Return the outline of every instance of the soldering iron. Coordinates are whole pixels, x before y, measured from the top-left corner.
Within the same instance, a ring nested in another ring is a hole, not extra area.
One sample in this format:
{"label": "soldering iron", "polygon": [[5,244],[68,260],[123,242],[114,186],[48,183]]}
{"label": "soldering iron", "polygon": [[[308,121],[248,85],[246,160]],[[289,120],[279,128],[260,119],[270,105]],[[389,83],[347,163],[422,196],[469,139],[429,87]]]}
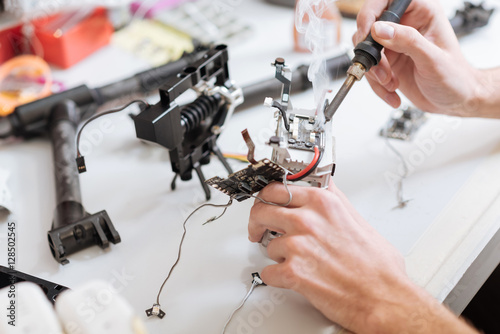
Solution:
{"label": "soldering iron", "polygon": [[[379,63],[381,59],[383,46],[375,41],[370,33],[367,38],[356,46],[354,50],[355,55],[352,60],[352,64],[347,71],[348,76],[341,88],[332,101],[325,109],[325,118],[328,123],[329,122],[341,104],[356,81],[361,80],[366,72]],[[386,11],[385,10],[377,21],[385,21],[399,23],[401,19],[411,2],[411,0],[394,0]]]}

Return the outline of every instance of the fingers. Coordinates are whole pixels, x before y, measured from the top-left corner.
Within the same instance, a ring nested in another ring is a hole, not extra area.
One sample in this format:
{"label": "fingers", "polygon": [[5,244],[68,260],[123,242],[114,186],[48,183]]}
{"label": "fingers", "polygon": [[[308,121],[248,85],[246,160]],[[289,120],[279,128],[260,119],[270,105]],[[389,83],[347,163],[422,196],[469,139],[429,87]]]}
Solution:
{"label": "fingers", "polygon": [[292,220],[287,218],[289,216],[288,211],[289,209],[282,207],[278,207],[267,205],[260,205],[257,203],[252,207],[248,226],[249,240],[252,242],[258,242],[261,240],[264,233],[267,229],[284,234],[293,230]]}
{"label": "fingers", "polygon": [[439,59],[440,49],[435,45],[429,41],[414,28],[397,24],[390,22],[375,22],[373,25],[371,30],[372,36],[375,40],[386,48],[395,52],[404,54],[408,56],[414,61],[417,66],[432,66],[432,64],[436,64],[436,59]]}
{"label": "fingers", "polygon": [[382,99],[393,108],[398,108],[401,104],[401,100],[399,96],[396,92],[392,91],[392,92],[388,90],[384,87],[375,79],[373,77],[367,76],[367,79],[374,92]]}
{"label": "fingers", "polygon": [[364,40],[367,36],[370,31],[371,26],[388,6],[389,0],[366,0],[365,3],[360,11],[357,16],[357,25],[358,29],[357,32],[353,38],[354,44],[355,45]]}
{"label": "fingers", "polygon": [[[288,185],[289,193],[283,183],[279,182],[273,182],[260,191],[258,197],[266,201],[278,204],[286,204],[289,200],[291,192],[292,196],[292,200],[288,206],[289,207],[298,207],[303,205],[307,202],[308,198],[304,191],[304,187],[300,187],[291,185]],[[255,204],[263,203],[259,199],[255,199]]]}

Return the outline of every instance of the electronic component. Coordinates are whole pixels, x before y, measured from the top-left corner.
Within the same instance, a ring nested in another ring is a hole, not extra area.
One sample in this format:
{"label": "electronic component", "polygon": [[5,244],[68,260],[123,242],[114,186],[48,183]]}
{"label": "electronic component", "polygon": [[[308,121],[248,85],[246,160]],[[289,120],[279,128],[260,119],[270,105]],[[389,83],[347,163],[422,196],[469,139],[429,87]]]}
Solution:
{"label": "electronic component", "polygon": [[420,127],[426,122],[427,118],[426,113],[414,107],[406,106],[393,111],[391,117],[387,123],[380,131],[380,136],[395,139],[408,141],[412,139]]}
{"label": "electronic component", "polygon": [[268,143],[273,149],[271,160],[291,172],[286,178],[290,181],[305,181],[311,185],[324,188],[328,186],[330,178],[334,171],[335,166],[334,157],[334,139],[331,133],[331,123],[325,123],[322,117],[323,109],[294,109],[290,102],[289,93],[291,89],[292,75],[283,58],[277,58],[274,64],[276,71],[276,78],[282,82],[282,92],[281,103],[270,98],[266,98],[264,104],[265,106],[277,109],[276,115],[276,135],[270,138]]}
{"label": "electronic component", "polygon": [[159,304],[153,304],[152,308],[148,309],[145,311],[148,317],[155,316],[159,317],[161,320],[165,316],[165,312],[162,310],[161,309],[161,305]]}
{"label": "electronic component", "polygon": [[282,181],[285,173],[284,169],[268,159],[259,160],[256,164],[251,164],[246,168],[231,174],[225,179],[218,177],[214,177],[206,181],[207,184],[219,190],[240,202],[251,197],[247,196],[258,192],[264,188],[265,186],[274,181]]}

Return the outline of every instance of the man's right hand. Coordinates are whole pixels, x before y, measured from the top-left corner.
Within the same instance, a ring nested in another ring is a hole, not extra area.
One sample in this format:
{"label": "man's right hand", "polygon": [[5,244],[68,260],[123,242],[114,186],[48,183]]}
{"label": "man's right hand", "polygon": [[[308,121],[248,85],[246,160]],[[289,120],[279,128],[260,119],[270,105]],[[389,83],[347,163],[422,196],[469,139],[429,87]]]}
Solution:
{"label": "man's right hand", "polygon": [[375,21],[388,6],[389,0],[366,0],[357,18],[358,32],[352,37],[355,45],[365,39],[369,32],[376,41],[384,46],[384,55],[378,66],[372,68],[366,76],[375,93],[395,109],[401,104],[400,96],[395,92],[397,88],[419,108],[429,112],[472,117],[500,117],[500,113],[495,115],[488,115],[482,103],[486,99],[483,82],[484,72],[473,68],[462,55],[458,41],[448,20],[438,2],[433,0],[413,0],[399,24]]}

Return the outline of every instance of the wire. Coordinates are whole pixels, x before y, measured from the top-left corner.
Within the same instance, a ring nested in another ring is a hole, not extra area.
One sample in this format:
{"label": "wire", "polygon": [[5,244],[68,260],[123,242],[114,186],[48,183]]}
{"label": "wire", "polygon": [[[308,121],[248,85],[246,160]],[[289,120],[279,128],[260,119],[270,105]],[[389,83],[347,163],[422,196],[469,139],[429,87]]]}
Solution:
{"label": "wire", "polygon": [[77,157],[81,157],[82,156],[79,148],[81,135],[83,130],[88,124],[96,119],[106,115],[122,111],[130,106],[135,103],[141,103],[147,107],[150,105],[146,102],[142,100],[133,100],[124,106],[114,109],[108,110],[93,116],[86,120],[80,128],[77,134],[76,144],[77,156]]}
{"label": "wire", "polygon": [[207,203],[200,206],[193,211],[191,213],[185,220],[183,223],[183,232],[179,246],[178,251],[177,259],[176,260],[170,269],[167,276],[163,282],[158,292],[156,300],[157,304],[160,304],[160,296],[164,287],[166,283],[170,277],[174,269],[179,262],[181,256],[182,246],[185,239],[186,233],[187,232],[186,228],[186,224],[191,217],[199,210],[203,208],[208,206],[213,207],[223,207],[224,209],[223,213],[217,217],[208,219],[210,222],[220,218],[226,211],[228,207],[232,205],[232,199],[230,199],[227,204],[220,205]]}
{"label": "wire", "polygon": [[383,132],[385,139],[386,144],[389,148],[400,160],[402,164],[403,168],[403,175],[400,175],[398,182],[396,195],[398,204],[394,209],[401,208],[405,207],[409,201],[404,199],[403,186],[404,179],[408,176],[409,169],[405,160],[401,153],[390,143],[388,135],[388,127],[385,127]]}
{"label": "wire", "polygon": [[234,316],[235,313],[243,307],[245,303],[248,299],[254,290],[257,285],[259,285],[259,283],[254,280],[249,290],[244,298],[237,308],[234,310],[233,311],[226,322],[223,328],[222,333],[223,334],[225,333],[227,327],[231,321]]}
{"label": "wire", "polygon": [[236,160],[242,162],[248,163],[247,156],[243,154],[242,154],[224,153],[223,156],[228,159],[231,159]]}
{"label": "wire", "polygon": [[320,162],[323,154],[323,150],[319,150],[318,146],[314,146],[314,156],[310,164],[305,168],[301,171],[295,174],[289,175],[286,178],[287,180],[292,181],[297,181],[301,180],[309,175],[316,169]]}

